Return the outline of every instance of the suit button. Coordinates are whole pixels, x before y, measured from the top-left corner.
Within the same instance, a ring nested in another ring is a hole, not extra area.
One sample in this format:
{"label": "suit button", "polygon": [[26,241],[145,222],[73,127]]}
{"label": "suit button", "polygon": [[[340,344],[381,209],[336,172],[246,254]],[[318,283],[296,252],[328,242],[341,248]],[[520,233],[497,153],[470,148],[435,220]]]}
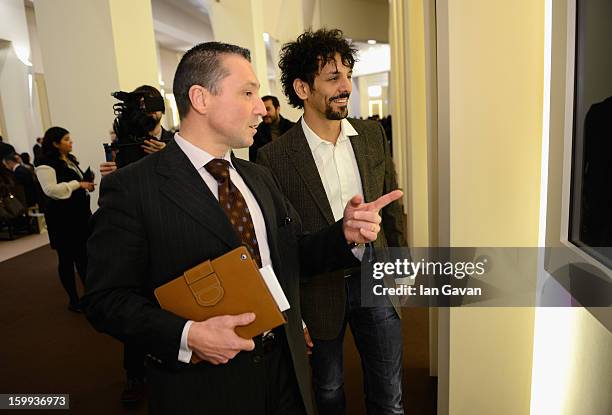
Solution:
{"label": "suit button", "polygon": [[253,363],[257,364],[261,363],[262,359],[262,357],[258,355],[257,355],[252,358]]}

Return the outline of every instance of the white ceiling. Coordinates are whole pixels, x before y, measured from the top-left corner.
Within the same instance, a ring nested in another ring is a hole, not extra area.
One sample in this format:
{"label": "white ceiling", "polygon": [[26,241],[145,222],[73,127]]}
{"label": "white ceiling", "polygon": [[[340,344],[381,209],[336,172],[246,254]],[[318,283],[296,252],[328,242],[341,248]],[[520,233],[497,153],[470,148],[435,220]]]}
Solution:
{"label": "white ceiling", "polygon": [[181,52],[186,51],[195,45],[203,42],[213,40],[212,28],[208,12],[208,0],[151,0],[154,30],[156,40],[162,47]]}
{"label": "white ceiling", "polygon": [[209,15],[208,11],[209,7],[210,0],[162,0],[169,4],[175,6],[195,18],[201,20],[205,23],[210,24]]}

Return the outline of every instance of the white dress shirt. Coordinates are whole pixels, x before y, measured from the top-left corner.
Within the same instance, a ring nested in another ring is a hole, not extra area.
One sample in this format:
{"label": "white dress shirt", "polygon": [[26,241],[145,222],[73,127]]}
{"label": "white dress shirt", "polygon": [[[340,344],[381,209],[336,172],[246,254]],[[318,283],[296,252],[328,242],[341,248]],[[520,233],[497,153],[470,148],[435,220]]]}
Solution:
{"label": "white dress shirt", "polygon": [[[271,265],[270,252],[264,218],[261,210],[254,196],[242,178],[234,167],[231,160],[230,150],[222,157],[230,163],[230,179],[243,196],[252,218],[258,243],[262,263],[262,267]],[[218,199],[218,183],[214,177],[206,170],[204,166],[215,157],[203,150],[195,146],[176,133],[174,137],[175,141],[179,147],[186,155],[214,196]],[[183,328],[179,353],[178,360],[186,363],[190,362],[192,355],[192,351],[188,346],[187,338],[189,329],[193,321],[188,321]]]}
{"label": "white dress shirt", "polygon": [[363,196],[363,192],[360,174],[355,155],[349,137],[359,134],[346,119],[341,119],[341,130],[335,144],[322,139],[313,131],[309,127],[302,116],[301,122],[304,133],[313,156],[329,202],[333,212],[334,220],[338,221],[343,217],[344,209],[351,198],[357,194]]}
{"label": "white dress shirt", "polygon": [[[339,220],[343,217],[344,209],[351,198],[359,193],[363,198],[363,192],[360,174],[355,155],[349,137],[359,134],[346,119],[341,119],[341,130],[335,144],[322,139],[310,129],[302,116],[301,124],[316,165],[335,220]],[[363,244],[352,249],[353,255],[361,262],[365,251]]]}

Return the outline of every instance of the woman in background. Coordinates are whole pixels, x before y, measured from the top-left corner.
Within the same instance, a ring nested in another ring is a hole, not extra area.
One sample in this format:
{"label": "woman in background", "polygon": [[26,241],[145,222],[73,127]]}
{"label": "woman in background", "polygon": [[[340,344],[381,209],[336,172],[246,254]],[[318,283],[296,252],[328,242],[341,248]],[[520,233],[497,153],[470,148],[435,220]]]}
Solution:
{"label": "woman in background", "polygon": [[58,257],[58,271],[61,282],[69,298],[68,310],[75,312],[81,312],[75,281],[75,266],[83,283],[86,276],[87,268],[87,262],[86,243],[88,235],[88,222],[91,214],[88,192],[94,191],[93,179],[86,180],[75,156],[71,154],[72,148],[72,141],[67,130],[60,127],[52,127],[45,132],[43,140],[40,159],[36,160],[36,174],[44,193],[48,198],[45,211],[45,215],[50,241],[51,248],[56,250]]}

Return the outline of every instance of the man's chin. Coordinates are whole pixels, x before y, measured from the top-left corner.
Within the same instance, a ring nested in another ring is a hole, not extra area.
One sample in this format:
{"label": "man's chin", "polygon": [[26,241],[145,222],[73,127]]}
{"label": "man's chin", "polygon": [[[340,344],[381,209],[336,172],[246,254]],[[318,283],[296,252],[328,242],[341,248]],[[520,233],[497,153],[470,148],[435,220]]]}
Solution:
{"label": "man's chin", "polygon": [[348,108],[344,108],[344,109],[336,111],[329,109],[326,112],[326,116],[328,120],[341,120],[347,117],[348,115]]}
{"label": "man's chin", "polygon": [[250,137],[245,137],[241,139],[237,140],[236,139],[235,145],[232,145],[232,148],[238,149],[241,148],[247,148],[254,144],[254,140],[253,136],[248,136]]}

